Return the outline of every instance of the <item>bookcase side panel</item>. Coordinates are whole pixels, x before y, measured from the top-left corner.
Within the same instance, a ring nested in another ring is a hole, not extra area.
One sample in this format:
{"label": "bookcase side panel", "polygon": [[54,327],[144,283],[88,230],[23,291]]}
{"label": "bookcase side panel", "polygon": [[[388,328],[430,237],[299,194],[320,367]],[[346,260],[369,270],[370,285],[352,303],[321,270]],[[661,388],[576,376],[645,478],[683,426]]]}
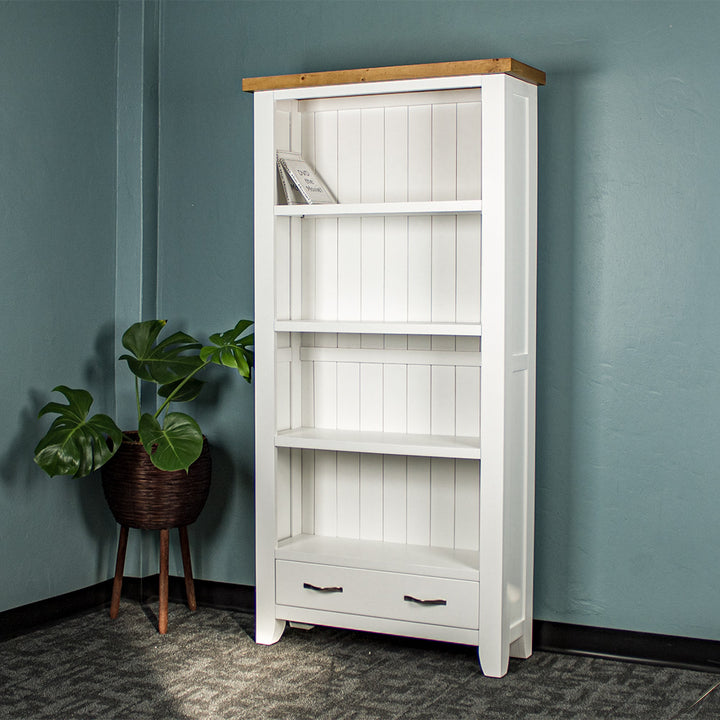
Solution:
{"label": "bookcase side panel", "polygon": [[275,398],[276,342],[274,331],[276,269],[274,259],[274,244],[275,226],[273,209],[276,196],[275,154],[276,150],[276,121],[273,92],[256,93],[254,104],[255,142],[254,146],[255,166],[254,176],[255,200],[255,385],[258,400],[255,404],[256,448],[255,459],[256,483],[256,591],[257,595],[256,634],[257,642],[265,644],[276,642],[282,633],[285,624],[277,620],[275,610],[274,550],[277,542],[276,508],[277,504],[276,474],[277,470],[277,455],[274,445],[276,402]]}
{"label": "bookcase side panel", "polygon": [[507,433],[507,524],[509,528],[507,581],[510,595],[510,622],[522,628],[522,633],[512,648],[512,654],[527,658],[531,651],[532,613],[532,592],[534,488],[536,281],[537,145],[536,97],[537,88],[513,79],[508,84],[508,182],[514,191],[508,197],[508,305],[509,315],[508,346],[513,370],[508,376],[507,399],[508,410]]}

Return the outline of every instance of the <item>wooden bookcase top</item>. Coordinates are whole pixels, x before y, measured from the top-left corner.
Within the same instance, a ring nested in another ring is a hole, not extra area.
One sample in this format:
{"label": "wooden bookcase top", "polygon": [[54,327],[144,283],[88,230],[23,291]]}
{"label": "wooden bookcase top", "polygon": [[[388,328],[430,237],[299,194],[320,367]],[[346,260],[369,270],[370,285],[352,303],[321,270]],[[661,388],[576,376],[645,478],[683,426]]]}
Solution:
{"label": "wooden bookcase top", "polygon": [[494,58],[490,59],[357,69],[250,78],[243,79],[242,89],[246,92],[357,83],[441,77],[493,74],[507,74],[536,85],[545,85],[546,77],[544,72],[511,58]]}

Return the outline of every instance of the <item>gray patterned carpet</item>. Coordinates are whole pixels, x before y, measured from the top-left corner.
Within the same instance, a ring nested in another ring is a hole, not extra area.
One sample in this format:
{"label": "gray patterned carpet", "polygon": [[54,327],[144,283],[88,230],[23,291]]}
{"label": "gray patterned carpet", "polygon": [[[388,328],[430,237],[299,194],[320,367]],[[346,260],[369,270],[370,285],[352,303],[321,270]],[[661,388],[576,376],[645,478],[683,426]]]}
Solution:
{"label": "gray patterned carpet", "polygon": [[0,644],[0,718],[71,720],[217,720],[228,719],[319,720],[436,720],[520,718],[531,720],[547,719],[620,720],[634,718],[653,720],[720,718],[719,675],[537,652],[529,661],[512,660],[509,674],[501,680],[482,677],[472,648],[421,642],[322,628],[308,631],[289,629],[275,647],[256,646],[252,640],[253,616],[243,613],[203,608],[192,614],[182,605],[170,604],[169,634],[160,637],[155,630],[153,607],[123,600],[119,618],[112,622],[103,608]]}

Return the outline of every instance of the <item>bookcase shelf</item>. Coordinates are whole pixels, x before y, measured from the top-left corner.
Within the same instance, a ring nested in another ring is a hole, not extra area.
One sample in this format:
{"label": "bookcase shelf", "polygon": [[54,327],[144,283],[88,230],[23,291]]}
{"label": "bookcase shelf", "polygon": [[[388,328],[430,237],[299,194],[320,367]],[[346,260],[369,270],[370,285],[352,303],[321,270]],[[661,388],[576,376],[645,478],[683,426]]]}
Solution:
{"label": "bookcase shelf", "polygon": [[361,453],[373,453],[390,455],[434,457],[440,458],[480,459],[480,437],[462,437],[425,434],[415,434],[384,432],[356,431],[302,427],[279,431],[276,436],[275,443],[278,447]]}
{"label": "bookcase shelf", "polygon": [[276,320],[274,324],[275,332],[322,333],[401,335],[458,336],[481,337],[481,323],[386,322],[382,321],[335,321],[313,320]]}
{"label": "bookcase shelf", "polygon": [[430,215],[475,214],[481,213],[483,203],[479,200],[459,201],[396,202],[328,204],[306,205],[302,204],[290,205],[275,205],[275,215],[279,217],[321,217],[366,216],[409,216]]}
{"label": "bookcase shelf", "polygon": [[420,575],[451,578],[459,580],[478,580],[478,555],[476,551],[407,544],[302,534],[281,541],[275,553],[276,559],[299,562],[310,562],[328,565],[339,565],[358,569],[369,568],[377,571],[410,573]]}
{"label": "bookcase shelf", "polygon": [[[353,72],[250,81],[255,107],[256,642],[267,644],[280,640],[287,620],[476,644],[483,673],[498,677],[507,673],[508,656],[529,657],[532,648],[533,546],[535,423],[537,87],[544,74],[509,59],[433,66],[395,68],[389,73]],[[293,196],[276,173],[277,153],[296,153],[337,202],[333,204],[279,204]]]}

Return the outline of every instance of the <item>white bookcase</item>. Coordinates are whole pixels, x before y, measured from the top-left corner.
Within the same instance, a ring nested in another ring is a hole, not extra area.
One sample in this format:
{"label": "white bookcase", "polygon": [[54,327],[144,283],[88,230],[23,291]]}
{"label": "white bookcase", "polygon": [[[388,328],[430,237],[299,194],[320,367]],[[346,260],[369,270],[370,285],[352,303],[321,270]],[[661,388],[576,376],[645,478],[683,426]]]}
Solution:
{"label": "white bookcase", "polygon": [[[256,542],[257,643],[278,642],[286,623],[317,624],[476,645],[484,674],[504,676],[510,656],[528,657],[531,652],[535,401],[536,198],[536,91],[545,74],[511,59],[245,79],[243,88],[255,93]],[[297,151],[314,167],[338,200],[334,205],[286,205],[277,180],[275,157],[277,150]]]}

